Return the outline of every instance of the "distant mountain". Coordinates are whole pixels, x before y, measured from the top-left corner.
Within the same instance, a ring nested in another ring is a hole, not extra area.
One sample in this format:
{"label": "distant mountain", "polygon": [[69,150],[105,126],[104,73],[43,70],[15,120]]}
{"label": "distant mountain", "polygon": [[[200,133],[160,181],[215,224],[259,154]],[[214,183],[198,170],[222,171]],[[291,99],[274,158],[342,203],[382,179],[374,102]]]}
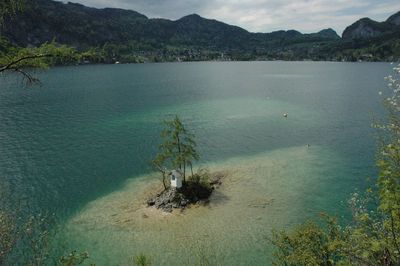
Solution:
{"label": "distant mountain", "polygon": [[145,16],[134,11],[107,8],[103,9],[90,8],[80,4],[64,3],[48,0],[34,0],[27,11],[20,14],[3,29],[2,34],[13,43],[21,46],[36,45],[55,39],[59,42],[78,47],[87,47],[101,45],[108,43],[119,43],[129,41],[154,42],[174,44],[226,48],[239,48],[249,45],[263,46],[270,41],[270,38],[289,39],[304,37],[310,41],[315,41],[337,39],[337,34],[330,30],[328,35],[324,32],[306,36],[294,31],[281,31],[269,34],[252,34],[239,27],[233,26],[214,20],[205,19],[195,14],[184,17],[176,21],[172,21],[164,19],[149,19]]}
{"label": "distant mountain", "polygon": [[354,23],[346,28],[343,33],[342,37],[345,39],[365,39],[372,38],[380,36],[384,34],[390,34],[395,32],[400,31],[400,11],[390,17],[384,22],[377,22],[368,18],[363,18]]}
{"label": "distant mountain", "polygon": [[[279,31],[268,33],[251,33],[239,27],[230,25],[216,20],[204,18],[196,14],[189,15],[175,21],[164,19],[151,19],[135,11],[111,8],[99,9],[73,3],[65,3],[49,0],[31,0],[25,11],[20,13],[15,17],[6,21],[5,26],[0,29],[0,36],[12,44],[23,47],[30,46],[37,46],[43,43],[55,40],[59,43],[75,47],[81,51],[88,51],[88,61],[105,62],[119,61],[124,62],[152,61],[201,60],[271,60],[275,59],[290,60],[310,59],[315,60],[356,60],[365,53],[364,49],[374,44],[374,50],[367,52],[373,54],[370,60],[392,60],[392,56],[397,56],[396,43],[400,38],[398,34],[400,12],[393,15],[385,22],[381,23],[365,18],[354,23],[345,30],[342,39],[333,29],[325,29],[315,33],[303,34],[295,30]],[[353,42],[357,39],[373,40],[370,42]]]}
{"label": "distant mountain", "polygon": [[26,11],[18,14],[16,18],[8,21],[8,22],[3,30],[2,35],[8,38],[11,42],[21,46],[36,46],[54,39],[61,43],[72,45],[78,47],[87,45],[90,46],[103,44],[108,41],[117,42],[124,41],[130,36],[126,34],[134,34],[134,25],[147,20],[147,17],[134,11],[108,8],[102,10],[86,7],[80,4],[69,3],[65,4],[59,2],[47,0],[34,0],[28,6]]}
{"label": "distant mountain", "polygon": [[324,38],[335,40],[340,39],[340,37],[333,29],[329,28],[327,29],[325,29],[318,32],[317,35],[321,37],[326,37]]}
{"label": "distant mountain", "polygon": [[395,14],[394,14],[387,19],[387,22],[393,24],[397,26],[400,26],[400,11],[398,12]]}

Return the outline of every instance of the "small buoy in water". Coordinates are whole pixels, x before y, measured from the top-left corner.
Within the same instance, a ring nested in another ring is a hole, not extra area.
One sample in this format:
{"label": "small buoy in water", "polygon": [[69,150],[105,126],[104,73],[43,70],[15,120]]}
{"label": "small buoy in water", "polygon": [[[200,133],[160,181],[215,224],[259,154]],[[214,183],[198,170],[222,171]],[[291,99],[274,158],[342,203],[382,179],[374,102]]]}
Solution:
{"label": "small buoy in water", "polygon": [[307,144],[308,149],[310,146],[310,144]]}
{"label": "small buoy in water", "polygon": [[289,116],[287,115],[289,114],[285,113],[282,115],[286,118]]}

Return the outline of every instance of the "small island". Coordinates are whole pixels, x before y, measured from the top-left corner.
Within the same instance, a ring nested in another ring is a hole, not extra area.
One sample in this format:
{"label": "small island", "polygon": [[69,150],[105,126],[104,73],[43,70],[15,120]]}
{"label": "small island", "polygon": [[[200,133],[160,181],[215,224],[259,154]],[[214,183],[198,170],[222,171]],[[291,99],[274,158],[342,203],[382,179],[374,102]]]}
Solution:
{"label": "small island", "polygon": [[[192,204],[207,204],[213,191],[221,185],[223,174],[219,173],[211,175],[207,170],[201,169],[196,173],[193,173],[193,161],[199,160],[199,155],[196,150],[196,143],[194,140],[194,135],[187,130],[179,118],[177,116],[171,121],[164,121],[165,127],[161,134],[163,141],[159,147],[159,151],[152,163],[153,167],[161,173],[164,190],[148,200],[147,201],[147,206],[157,208],[169,213],[174,209],[179,209],[183,210]],[[190,166],[191,175],[187,176],[187,170]]]}
{"label": "small island", "polygon": [[201,173],[196,173],[183,183],[182,180],[182,173],[178,170],[174,170],[169,174],[171,186],[163,190],[163,191],[147,201],[147,206],[153,206],[166,212],[172,212],[173,209],[184,209],[192,204],[206,204],[209,202],[209,198],[214,190],[218,188],[222,183],[223,174],[218,173],[211,176],[205,171],[201,171]]}

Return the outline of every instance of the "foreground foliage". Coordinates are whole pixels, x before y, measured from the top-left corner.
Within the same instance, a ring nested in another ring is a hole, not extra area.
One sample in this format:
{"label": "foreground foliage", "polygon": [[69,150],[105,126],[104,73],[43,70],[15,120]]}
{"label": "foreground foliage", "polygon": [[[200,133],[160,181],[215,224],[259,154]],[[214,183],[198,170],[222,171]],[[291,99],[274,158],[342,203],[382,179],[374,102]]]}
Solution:
{"label": "foreground foliage", "polygon": [[29,70],[34,69],[46,69],[53,65],[70,64],[79,61],[79,56],[75,50],[75,49],[68,47],[64,45],[60,45],[54,42],[46,43],[36,48],[17,48],[10,46],[2,52],[0,52],[0,73],[14,72],[22,75],[26,82],[31,84],[39,82],[39,79],[32,75]]}
{"label": "foreground foliage", "polygon": [[83,264],[89,257],[89,255],[87,252],[81,253],[80,254],[75,251],[72,252],[66,256],[62,256],[59,261],[59,264],[62,266],[74,266]]}
{"label": "foreground foliage", "polygon": [[27,83],[38,83],[39,79],[32,75],[27,69],[43,69],[53,65],[70,64],[79,60],[79,55],[76,50],[65,45],[60,45],[53,41],[44,43],[38,47],[32,47],[22,48],[13,45],[2,36],[1,31],[6,18],[12,19],[19,12],[23,11],[29,3],[24,0],[2,0],[0,3],[0,74],[5,73],[12,72],[20,74],[25,79]]}
{"label": "foreground foliage", "polygon": [[335,218],[325,216],[321,225],[314,222],[308,222],[290,231],[273,232],[273,242],[276,246],[275,265],[400,265],[400,137],[400,67],[396,67],[395,75],[387,78],[391,94],[384,100],[389,115],[385,122],[375,126],[383,131],[379,146],[377,163],[379,174],[375,189],[370,188],[362,195],[355,193],[349,202],[352,212],[353,222],[345,227],[341,227]]}
{"label": "foreground foliage", "polygon": [[149,266],[153,265],[151,259],[146,256],[147,255],[141,254],[139,255],[134,257],[134,265],[137,266]]}
{"label": "foreground foliage", "polygon": [[42,265],[52,259],[49,256],[51,248],[50,242],[51,234],[50,228],[54,223],[54,217],[51,215],[36,214],[38,215],[23,216],[13,212],[4,210],[0,210],[0,265],[9,263],[31,265]]}
{"label": "foreground foliage", "polygon": [[0,265],[49,265],[72,266],[81,265],[90,258],[88,252],[79,253],[75,250],[57,259],[60,255],[55,255],[62,252],[55,247],[53,241],[56,231],[56,223],[54,215],[40,214],[27,216],[20,213],[14,213],[10,211],[0,210]]}

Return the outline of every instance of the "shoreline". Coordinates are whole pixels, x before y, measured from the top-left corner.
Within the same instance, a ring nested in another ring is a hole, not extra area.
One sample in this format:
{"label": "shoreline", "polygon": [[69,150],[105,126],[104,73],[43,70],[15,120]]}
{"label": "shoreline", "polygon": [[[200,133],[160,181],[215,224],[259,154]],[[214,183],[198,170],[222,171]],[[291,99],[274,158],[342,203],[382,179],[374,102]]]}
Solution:
{"label": "shoreline", "polygon": [[137,63],[133,62],[128,62],[116,64],[117,63],[98,63],[76,64],[56,65],[54,66],[58,68],[63,67],[74,67],[97,66],[105,66],[116,65],[114,66],[123,65],[144,65],[155,64],[153,65],[162,64],[179,64],[202,63],[249,63],[270,62],[274,62],[303,63],[307,63],[305,62],[312,63],[355,63],[359,64],[366,63],[385,63],[392,64],[390,63],[398,64],[400,61],[360,61],[345,61],[323,60],[309,60],[305,59],[303,60],[209,60],[187,61],[171,61],[153,62],[153,61]]}

